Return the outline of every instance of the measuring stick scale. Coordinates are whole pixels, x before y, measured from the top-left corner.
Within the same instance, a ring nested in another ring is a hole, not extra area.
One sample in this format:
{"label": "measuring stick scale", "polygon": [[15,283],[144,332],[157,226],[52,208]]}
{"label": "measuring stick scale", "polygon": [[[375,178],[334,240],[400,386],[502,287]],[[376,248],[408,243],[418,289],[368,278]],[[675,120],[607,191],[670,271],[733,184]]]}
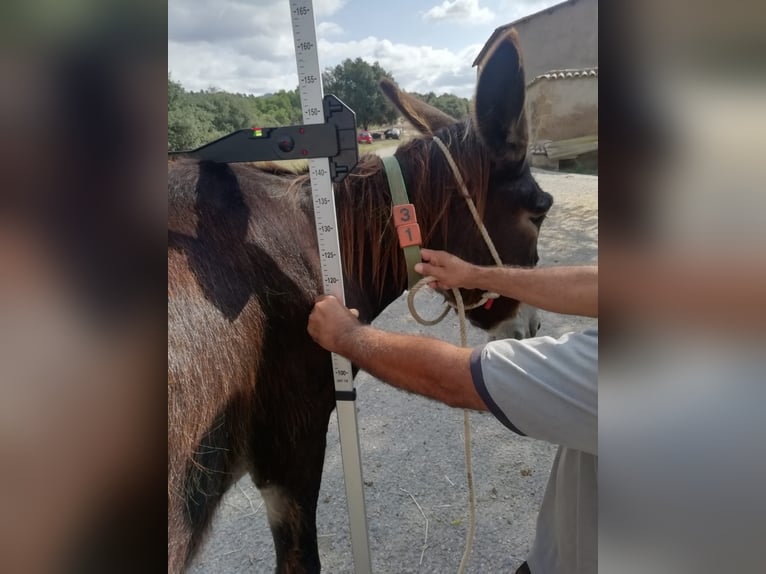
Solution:
{"label": "measuring stick scale", "polygon": [[[331,357],[337,402],[336,409],[338,418],[342,460],[348,507],[354,568],[355,574],[371,574],[371,563],[359,441],[351,363],[343,357],[333,353]],[[345,303],[341,260],[333,189],[328,158],[309,159],[309,172],[324,293],[335,297]],[[314,11],[312,0],[290,0],[290,6],[301,104],[304,124],[316,124],[324,122],[323,96],[317,46]]]}

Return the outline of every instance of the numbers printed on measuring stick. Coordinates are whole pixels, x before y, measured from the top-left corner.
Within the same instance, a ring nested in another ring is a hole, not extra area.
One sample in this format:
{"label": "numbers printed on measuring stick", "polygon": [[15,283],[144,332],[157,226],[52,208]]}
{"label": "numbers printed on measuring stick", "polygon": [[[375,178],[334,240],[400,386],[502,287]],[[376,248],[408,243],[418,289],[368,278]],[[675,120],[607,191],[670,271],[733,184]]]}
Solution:
{"label": "numbers printed on measuring stick", "polygon": [[[354,560],[354,571],[358,574],[372,574],[358,432],[356,418],[356,410],[353,402],[354,392],[351,363],[346,359],[332,352],[331,361],[336,393],[341,452],[348,505],[352,551]],[[325,294],[332,294],[344,301],[343,277],[329,157],[309,159],[309,171],[312,197],[314,204],[314,219],[319,249],[321,275]],[[325,118],[320,67],[317,51],[317,43],[313,8],[310,0],[292,0],[290,2],[303,123],[307,125],[324,123]]]}

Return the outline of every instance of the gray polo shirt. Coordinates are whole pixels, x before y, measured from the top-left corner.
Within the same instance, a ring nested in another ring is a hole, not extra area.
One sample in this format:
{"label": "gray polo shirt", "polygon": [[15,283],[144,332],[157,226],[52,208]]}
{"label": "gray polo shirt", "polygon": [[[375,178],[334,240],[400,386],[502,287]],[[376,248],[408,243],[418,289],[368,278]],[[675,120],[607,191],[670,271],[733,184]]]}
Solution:
{"label": "gray polo shirt", "polygon": [[597,405],[598,337],[597,329],[579,333],[570,333],[558,339],[539,337],[529,339],[493,341],[474,349],[471,360],[471,370],[475,388],[489,409],[501,423],[516,433],[559,445],[538,518],[535,543],[527,561],[532,574],[595,574],[597,570]]}

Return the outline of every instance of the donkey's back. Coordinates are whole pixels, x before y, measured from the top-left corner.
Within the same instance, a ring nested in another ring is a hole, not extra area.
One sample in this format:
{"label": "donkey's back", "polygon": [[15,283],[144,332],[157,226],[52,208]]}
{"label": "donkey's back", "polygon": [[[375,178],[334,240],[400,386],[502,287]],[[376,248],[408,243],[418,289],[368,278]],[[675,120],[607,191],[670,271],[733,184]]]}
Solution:
{"label": "donkey's back", "polygon": [[304,326],[320,285],[313,226],[301,194],[287,191],[289,181],[285,174],[268,173],[249,166],[228,166],[182,160],[169,164],[168,308],[169,524],[169,569],[180,572],[194,552],[221,496],[241,474],[249,471],[265,499],[280,564],[286,569],[319,570],[314,517],[323,461],[327,424],[333,405],[332,382],[328,356],[309,339]]}

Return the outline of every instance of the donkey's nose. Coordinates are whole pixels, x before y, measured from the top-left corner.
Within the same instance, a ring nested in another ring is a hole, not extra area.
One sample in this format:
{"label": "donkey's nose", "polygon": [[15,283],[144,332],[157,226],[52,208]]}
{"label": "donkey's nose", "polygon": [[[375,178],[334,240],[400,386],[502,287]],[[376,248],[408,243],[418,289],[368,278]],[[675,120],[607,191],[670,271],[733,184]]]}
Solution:
{"label": "donkey's nose", "polygon": [[545,213],[550,210],[553,203],[553,196],[547,192],[541,191],[535,196],[533,211],[540,213]]}
{"label": "donkey's nose", "polygon": [[529,215],[529,219],[539,230],[546,217],[546,213],[544,210],[543,212],[531,214]]}

